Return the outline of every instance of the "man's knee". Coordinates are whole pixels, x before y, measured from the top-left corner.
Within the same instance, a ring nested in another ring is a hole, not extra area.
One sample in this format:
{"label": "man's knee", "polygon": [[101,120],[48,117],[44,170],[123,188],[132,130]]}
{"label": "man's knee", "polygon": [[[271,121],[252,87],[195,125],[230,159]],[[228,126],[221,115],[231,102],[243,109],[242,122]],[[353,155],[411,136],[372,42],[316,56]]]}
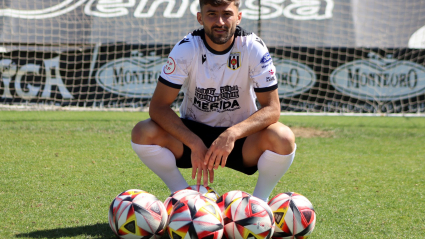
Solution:
{"label": "man's knee", "polygon": [[266,149],[270,150],[274,152],[282,155],[286,155],[292,153],[295,149],[295,137],[291,129],[287,126],[283,124],[278,122],[270,126],[264,130],[263,138],[265,136],[264,142],[267,142]]}
{"label": "man's knee", "polygon": [[161,131],[163,131],[157,124],[150,119],[146,119],[148,120],[141,121],[136,124],[132,130],[131,135],[132,142],[138,144],[147,145],[151,145],[156,143],[154,141],[158,139],[161,135]]}
{"label": "man's knee", "polygon": [[131,138],[133,143],[143,145],[157,145],[168,149],[174,154],[175,158],[179,158],[182,156],[184,148],[182,142],[181,142],[175,138],[156,123],[150,119],[146,119],[148,120],[138,122],[134,127],[131,134]]}

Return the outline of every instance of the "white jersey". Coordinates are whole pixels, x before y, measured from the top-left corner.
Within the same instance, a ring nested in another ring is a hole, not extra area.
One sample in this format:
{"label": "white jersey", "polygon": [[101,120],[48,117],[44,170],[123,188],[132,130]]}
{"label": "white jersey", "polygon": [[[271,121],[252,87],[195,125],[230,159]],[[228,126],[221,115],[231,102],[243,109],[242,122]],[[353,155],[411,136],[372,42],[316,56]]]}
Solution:
{"label": "white jersey", "polygon": [[241,28],[237,27],[233,44],[226,51],[218,52],[207,45],[203,29],[197,30],[189,34],[174,46],[162,71],[158,81],[168,86],[183,90],[184,98],[180,108],[181,117],[215,127],[229,127],[246,119],[257,110],[255,92],[265,92],[277,89],[277,81],[275,75],[275,68],[267,48],[263,41],[253,33],[248,33]]}

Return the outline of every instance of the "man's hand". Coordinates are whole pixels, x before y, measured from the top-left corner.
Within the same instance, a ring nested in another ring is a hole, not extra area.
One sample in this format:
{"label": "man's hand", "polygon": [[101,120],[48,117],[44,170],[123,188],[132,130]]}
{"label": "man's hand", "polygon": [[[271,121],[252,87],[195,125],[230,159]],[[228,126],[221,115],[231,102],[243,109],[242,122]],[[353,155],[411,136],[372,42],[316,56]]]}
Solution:
{"label": "man's hand", "polygon": [[204,165],[208,166],[208,170],[213,171],[213,168],[217,170],[219,166],[221,163],[222,168],[224,168],[226,164],[227,160],[228,157],[232,150],[233,150],[236,139],[232,132],[228,129],[221,134],[212,144],[206,153],[204,160]]}
{"label": "man's hand", "polygon": [[197,185],[200,185],[201,179],[203,175],[203,186],[208,186],[208,174],[211,184],[213,181],[214,175],[214,171],[212,170],[208,170],[207,166],[204,163],[204,161],[205,155],[208,149],[206,147],[202,142],[198,146],[193,148],[192,151],[191,157],[192,167],[192,179],[197,179]]}

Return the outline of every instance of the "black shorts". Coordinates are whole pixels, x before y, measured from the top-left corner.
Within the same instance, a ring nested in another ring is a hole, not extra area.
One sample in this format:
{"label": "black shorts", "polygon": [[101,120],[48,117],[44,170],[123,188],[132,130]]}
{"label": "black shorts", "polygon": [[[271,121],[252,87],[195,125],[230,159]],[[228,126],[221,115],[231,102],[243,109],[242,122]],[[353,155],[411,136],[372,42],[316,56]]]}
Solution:
{"label": "black shorts", "polygon": [[[201,123],[186,119],[181,119],[185,125],[187,127],[194,133],[200,137],[206,146],[208,148],[219,135],[227,129],[227,127],[212,127]],[[232,151],[229,155],[225,166],[229,168],[233,169],[248,175],[252,175],[258,170],[257,166],[247,167],[243,166],[243,160],[242,151],[243,145],[247,137],[240,139],[236,140],[234,147]],[[184,151],[182,157],[176,161],[177,167],[180,168],[192,168],[191,159],[191,150],[188,146],[184,145]]]}

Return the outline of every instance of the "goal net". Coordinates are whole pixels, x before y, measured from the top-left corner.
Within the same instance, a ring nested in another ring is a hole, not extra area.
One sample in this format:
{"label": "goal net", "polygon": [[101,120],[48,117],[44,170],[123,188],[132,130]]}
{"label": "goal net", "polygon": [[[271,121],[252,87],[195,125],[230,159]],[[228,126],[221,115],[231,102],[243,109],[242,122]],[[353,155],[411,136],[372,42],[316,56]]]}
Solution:
{"label": "goal net", "polygon": [[[0,4],[0,30],[0,109],[50,107],[85,109],[136,110],[147,109],[163,65],[172,47],[190,32],[201,27],[195,18],[200,6],[197,0],[3,0]],[[267,45],[276,67],[282,112],[347,113],[395,113],[424,115],[425,111],[425,2],[421,0],[387,0],[242,0],[240,7],[243,18],[240,26],[259,35]],[[178,108],[181,94],[172,107]]]}

